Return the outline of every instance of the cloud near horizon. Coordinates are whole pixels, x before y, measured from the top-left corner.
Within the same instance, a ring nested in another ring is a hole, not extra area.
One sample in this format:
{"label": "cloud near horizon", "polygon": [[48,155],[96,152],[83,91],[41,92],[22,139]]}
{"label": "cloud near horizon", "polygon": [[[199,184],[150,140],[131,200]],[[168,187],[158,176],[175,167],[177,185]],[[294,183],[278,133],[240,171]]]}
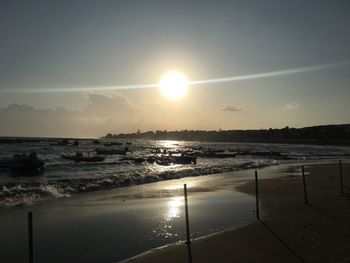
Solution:
{"label": "cloud near horizon", "polygon": [[50,136],[65,137],[69,136],[80,137],[90,137],[101,136],[112,129],[116,131],[125,127],[136,127],[138,122],[137,117],[139,109],[130,102],[127,98],[118,95],[110,96],[95,94],[88,94],[87,99],[88,103],[86,107],[80,111],[76,110],[69,110],[63,107],[52,109],[38,109],[26,104],[11,104],[6,107],[0,108],[0,127],[1,125],[0,135],[11,136]]}
{"label": "cloud near horizon", "polygon": [[35,109],[33,106],[25,105],[12,104],[0,109],[0,117],[1,135],[6,136],[46,136],[48,133],[52,136],[65,136],[69,135],[66,131],[71,131],[72,127],[78,127],[76,121],[79,117],[80,113],[78,111],[68,110],[62,107],[54,109]]}
{"label": "cloud near horizon", "polygon": [[293,102],[294,103],[290,103],[285,106],[286,109],[289,110],[296,110],[300,108],[301,106],[300,104]]}
{"label": "cloud near horizon", "polygon": [[[129,97],[115,93],[108,95],[97,94],[93,93],[86,96],[86,106],[79,110],[70,110],[63,107],[59,107],[55,109],[39,109],[29,105],[23,104],[11,104],[5,107],[0,108],[0,136],[24,136],[47,137],[98,137],[110,133],[131,132],[139,129],[144,130],[167,129],[195,128],[198,123],[210,124],[210,120],[208,119],[195,109],[184,105],[180,106],[158,101],[154,99],[146,102],[138,101],[138,103],[131,101]],[[200,128],[206,129],[210,127],[204,126]]]}
{"label": "cloud near horizon", "polygon": [[236,112],[241,111],[244,109],[240,108],[230,105],[227,106],[219,110],[221,111],[232,112]]}

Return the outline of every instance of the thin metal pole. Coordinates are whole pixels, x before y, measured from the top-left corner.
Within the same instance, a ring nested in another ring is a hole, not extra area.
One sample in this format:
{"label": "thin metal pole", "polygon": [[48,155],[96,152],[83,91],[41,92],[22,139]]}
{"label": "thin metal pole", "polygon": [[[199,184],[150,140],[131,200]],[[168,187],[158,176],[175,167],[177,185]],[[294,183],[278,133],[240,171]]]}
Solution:
{"label": "thin metal pole", "polygon": [[28,239],[29,257],[29,263],[33,263],[33,223],[32,212],[28,212],[28,218],[27,216],[28,222]]}
{"label": "thin metal pole", "polygon": [[304,196],[304,200],[305,204],[308,204],[307,194],[306,185],[305,172],[303,164],[302,167],[302,174],[303,182]]}
{"label": "thin metal pole", "polygon": [[259,172],[255,171],[255,182],[256,198],[256,216],[257,220],[260,220],[259,211],[259,196],[258,181],[258,173]]}
{"label": "thin metal pole", "polygon": [[192,263],[192,255],[191,242],[190,235],[189,218],[188,205],[187,190],[187,186],[188,185],[184,184],[184,191],[185,205],[185,209],[186,227],[187,239],[186,243],[188,248],[188,257],[189,263]]}
{"label": "thin metal pole", "polygon": [[339,160],[339,170],[340,182],[340,186],[341,190],[340,193],[342,194],[344,193],[343,182],[343,175],[342,166],[342,162],[343,161]]}

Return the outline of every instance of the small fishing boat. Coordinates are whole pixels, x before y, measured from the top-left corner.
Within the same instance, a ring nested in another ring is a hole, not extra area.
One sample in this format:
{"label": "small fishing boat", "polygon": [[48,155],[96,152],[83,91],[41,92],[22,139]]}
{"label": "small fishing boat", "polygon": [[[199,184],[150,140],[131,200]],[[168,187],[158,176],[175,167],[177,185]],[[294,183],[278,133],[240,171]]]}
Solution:
{"label": "small fishing boat", "polygon": [[100,144],[100,141],[96,139],[91,142],[96,145],[96,144]]}
{"label": "small fishing boat", "polygon": [[146,162],[151,163],[149,164],[153,164],[155,162],[156,158],[155,156],[149,156],[146,158]]}
{"label": "small fishing boat", "polygon": [[214,153],[208,152],[204,152],[200,154],[201,157],[210,158],[232,158],[236,157],[236,153]]}
{"label": "small fishing boat", "polygon": [[124,143],[118,142],[108,142],[103,144],[105,145],[103,146],[120,146]]}
{"label": "small fishing boat", "polygon": [[106,157],[96,155],[92,156],[84,156],[82,153],[78,152],[74,155],[61,155],[62,158],[65,159],[71,160],[77,162],[100,162],[104,160],[105,158]]}
{"label": "small fishing boat", "polygon": [[63,140],[61,140],[55,143],[50,143],[50,145],[55,146],[65,146],[69,144],[70,143],[69,140],[65,139]]}
{"label": "small fishing boat", "polygon": [[173,163],[171,159],[169,158],[157,158],[155,161],[156,164],[163,166],[168,166],[172,164]]}
{"label": "small fishing boat", "polygon": [[98,147],[100,148],[96,148],[95,151],[98,154],[109,155],[107,154],[114,155],[112,154],[127,155],[125,154],[129,151],[127,147],[123,148],[125,149],[116,148],[112,148]]}
{"label": "small fishing boat", "polygon": [[182,155],[180,156],[175,156],[173,157],[175,165],[176,164],[196,164],[197,162],[197,156]]}
{"label": "small fishing boat", "polygon": [[12,159],[10,159],[0,160],[0,169],[2,169],[9,170],[12,174],[20,176],[31,176],[36,174],[42,171],[44,167],[44,161],[38,158],[37,154],[33,152],[28,155],[26,154],[15,154]]}
{"label": "small fishing boat", "polygon": [[208,149],[204,150],[204,152],[211,153],[222,153],[226,150],[222,149],[213,149],[209,147]]}
{"label": "small fishing boat", "polygon": [[256,151],[252,154],[259,156],[281,156],[281,153],[276,151]]}

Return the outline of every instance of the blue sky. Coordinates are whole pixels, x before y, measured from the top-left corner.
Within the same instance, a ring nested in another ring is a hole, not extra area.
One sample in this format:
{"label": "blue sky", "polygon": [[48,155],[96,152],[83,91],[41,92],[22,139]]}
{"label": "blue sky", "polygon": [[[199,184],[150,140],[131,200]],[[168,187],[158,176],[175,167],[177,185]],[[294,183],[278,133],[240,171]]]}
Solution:
{"label": "blue sky", "polygon": [[[346,62],[350,61],[350,3],[346,1],[271,1],[113,1],[5,1],[0,2],[0,135],[61,136],[98,136],[110,132],[114,133],[140,130],[171,129],[242,129],[292,126],[297,127],[312,125],[349,122],[350,66]],[[254,74],[345,62],[341,66],[274,77],[192,86],[187,97],[177,102],[167,101],[156,88],[129,90],[65,92],[44,92],[52,89],[88,88],[97,87],[157,83],[164,72],[170,69],[176,69],[186,74],[190,80],[202,80]],[[30,89],[42,89],[42,92],[30,93]]]}

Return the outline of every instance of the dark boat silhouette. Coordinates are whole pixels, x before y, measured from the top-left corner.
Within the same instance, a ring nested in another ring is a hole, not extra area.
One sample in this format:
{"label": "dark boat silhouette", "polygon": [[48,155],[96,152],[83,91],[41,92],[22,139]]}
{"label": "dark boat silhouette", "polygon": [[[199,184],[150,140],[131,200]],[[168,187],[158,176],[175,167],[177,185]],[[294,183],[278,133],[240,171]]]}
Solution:
{"label": "dark boat silhouette", "polygon": [[91,142],[96,145],[96,144],[100,144],[100,141],[96,139]]}
{"label": "dark boat silhouette", "polygon": [[12,175],[21,176],[30,176],[35,175],[43,170],[44,166],[44,161],[38,158],[37,154],[33,152],[28,155],[26,154],[15,154],[12,159],[0,160],[0,169],[2,169],[9,170]]}
{"label": "dark boat silhouette", "polygon": [[63,140],[61,140],[55,143],[50,143],[51,146],[64,146],[69,145],[70,141],[69,143],[69,140],[65,139]]}
{"label": "dark boat silhouette", "polygon": [[120,142],[108,142],[103,144],[105,145],[103,146],[120,146],[124,144]]}
{"label": "dark boat silhouette", "polygon": [[115,154],[124,155],[129,151],[127,147],[126,147],[123,149],[118,148],[114,148],[98,147],[100,148],[96,148],[95,151],[98,154],[103,154],[105,155],[112,154],[110,155]]}
{"label": "dark boat silhouette", "polygon": [[174,158],[174,163],[177,164],[196,164],[197,162],[197,156],[182,155],[180,156],[176,156],[172,157]]}
{"label": "dark boat silhouette", "polygon": [[62,158],[70,160],[77,162],[100,162],[104,160],[105,158],[106,157],[96,155],[92,156],[84,156],[81,152],[80,154],[79,152],[74,155],[61,155]]}
{"label": "dark boat silhouette", "polygon": [[204,152],[199,154],[200,157],[211,158],[232,158],[236,157],[236,153],[224,153],[208,152]]}

